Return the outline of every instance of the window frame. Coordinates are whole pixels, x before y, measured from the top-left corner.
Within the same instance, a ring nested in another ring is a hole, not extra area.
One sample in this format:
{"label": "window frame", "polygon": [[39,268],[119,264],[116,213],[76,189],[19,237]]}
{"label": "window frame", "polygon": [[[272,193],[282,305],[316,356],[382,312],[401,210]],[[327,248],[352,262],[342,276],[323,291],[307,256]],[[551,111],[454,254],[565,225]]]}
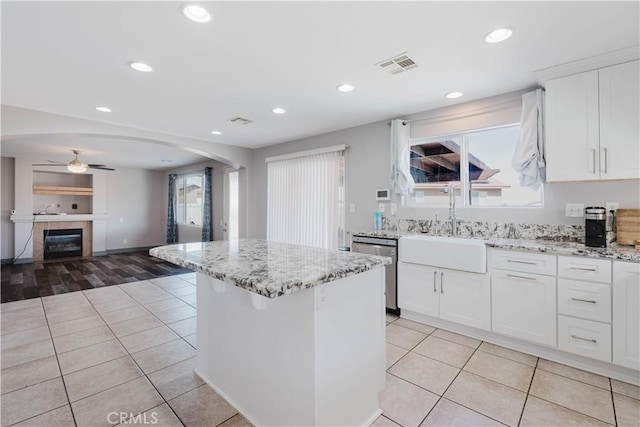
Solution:
{"label": "window frame", "polygon": [[[187,222],[187,210],[188,206],[186,202],[187,196],[186,188],[188,179],[192,177],[199,177],[201,181],[201,189],[203,193],[205,183],[204,172],[195,172],[179,175],[176,179],[176,224],[181,225],[185,225],[193,227],[203,227],[204,207],[204,193],[202,196],[202,200],[200,204],[200,224]],[[180,203],[179,190],[183,189],[183,200],[182,204]],[[182,221],[179,220],[180,216],[180,212],[182,212]],[[179,186],[180,182],[183,185]]]}
{"label": "window frame", "polygon": [[426,204],[422,202],[413,201],[418,198],[415,194],[416,191],[427,190],[436,190],[448,187],[450,182],[454,183],[456,195],[456,202],[460,208],[472,208],[491,209],[495,208],[506,209],[535,209],[544,208],[545,203],[544,190],[544,185],[540,185],[540,204],[531,206],[527,205],[471,205],[471,197],[472,183],[469,179],[469,144],[468,135],[476,133],[512,127],[521,126],[520,122],[516,122],[483,128],[473,129],[463,131],[413,139],[409,139],[409,146],[411,147],[431,142],[438,142],[444,140],[452,140],[460,145],[460,180],[456,181],[449,181],[426,183],[415,183],[413,193],[409,200],[408,207],[415,208],[439,208],[448,207],[448,202],[433,204]]}

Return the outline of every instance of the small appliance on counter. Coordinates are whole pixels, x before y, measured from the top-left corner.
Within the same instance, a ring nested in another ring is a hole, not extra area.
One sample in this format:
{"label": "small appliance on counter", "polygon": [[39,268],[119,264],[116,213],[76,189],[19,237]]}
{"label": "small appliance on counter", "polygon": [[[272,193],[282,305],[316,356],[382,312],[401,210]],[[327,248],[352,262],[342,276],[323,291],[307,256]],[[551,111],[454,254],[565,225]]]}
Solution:
{"label": "small appliance on counter", "polygon": [[585,210],[585,246],[603,248],[607,246],[606,239],[607,234],[606,227],[606,209],[603,207],[587,207]]}

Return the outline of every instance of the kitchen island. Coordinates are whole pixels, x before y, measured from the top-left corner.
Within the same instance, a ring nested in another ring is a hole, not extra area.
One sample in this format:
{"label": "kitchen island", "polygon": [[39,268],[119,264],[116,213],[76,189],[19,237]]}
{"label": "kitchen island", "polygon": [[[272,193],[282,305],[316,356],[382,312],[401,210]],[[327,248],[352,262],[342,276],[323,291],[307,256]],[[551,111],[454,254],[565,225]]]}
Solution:
{"label": "kitchen island", "polygon": [[279,425],[370,425],[379,415],[378,394],[384,385],[385,344],[384,265],[391,263],[389,258],[327,250],[255,239],[243,239],[232,241],[204,242],[164,246],[152,249],[151,255],[193,270],[197,272],[197,374],[255,425]]}

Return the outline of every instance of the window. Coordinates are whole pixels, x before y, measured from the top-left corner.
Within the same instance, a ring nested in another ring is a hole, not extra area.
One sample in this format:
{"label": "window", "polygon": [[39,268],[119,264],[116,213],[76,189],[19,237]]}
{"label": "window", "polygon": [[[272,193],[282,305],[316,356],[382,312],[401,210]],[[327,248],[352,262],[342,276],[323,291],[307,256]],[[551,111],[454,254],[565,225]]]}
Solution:
{"label": "window", "polygon": [[344,146],[337,146],[311,152],[298,153],[290,156],[268,158],[267,225],[267,238],[270,240],[329,249],[334,249],[344,245]]}
{"label": "window", "polygon": [[519,125],[512,125],[415,141],[410,150],[411,166],[411,173],[416,183],[415,191],[411,198],[410,205],[430,207],[448,205],[449,196],[445,190],[451,183],[456,190],[457,203],[463,206],[510,207],[525,206],[542,206],[542,188],[536,190],[520,186],[519,177],[511,165],[512,159],[518,139],[520,129]]}
{"label": "window", "polygon": [[176,204],[177,224],[184,224],[202,226],[203,210],[204,174],[194,174],[192,175],[179,176],[176,180],[176,191],[177,199]]}

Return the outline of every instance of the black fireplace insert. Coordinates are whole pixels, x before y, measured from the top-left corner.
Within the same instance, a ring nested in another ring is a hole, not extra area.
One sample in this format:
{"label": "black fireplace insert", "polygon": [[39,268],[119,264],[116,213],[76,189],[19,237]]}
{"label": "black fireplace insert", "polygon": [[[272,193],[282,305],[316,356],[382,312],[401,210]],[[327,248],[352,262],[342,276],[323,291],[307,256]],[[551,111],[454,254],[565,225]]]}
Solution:
{"label": "black fireplace insert", "polygon": [[82,256],[82,229],[62,229],[60,230],[44,230],[44,260],[48,260],[53,259],[69,257],[77,257]]}

